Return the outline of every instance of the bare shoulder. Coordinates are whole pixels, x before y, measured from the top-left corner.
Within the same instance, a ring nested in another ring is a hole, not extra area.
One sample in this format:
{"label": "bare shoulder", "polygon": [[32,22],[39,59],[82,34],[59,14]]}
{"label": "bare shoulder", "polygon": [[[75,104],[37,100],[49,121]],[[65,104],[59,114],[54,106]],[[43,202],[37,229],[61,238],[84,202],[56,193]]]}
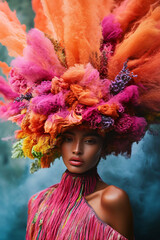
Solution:
{"label": "bare shoulder", "polygon": [[107,207],[108,206],[112,208],[112,207],[115,208],[115,207],[118,208],[124,206],[125,208],[127,204],[128,205],[130,206],[130,203],[129,198],[126,192],[123,190],[113,185],[111,185],[107,186],[104,190],[103,188],[102,197],[102,199],[101,200],[103,205]]}
{"label": "bare shoulder", "polygon": [[115,186],[111,185],[110,185],[103,189],[101,197],[101,203],[103,208],[106,213],[107,216],[109,216],[110,222],[109,224],[116,230],[128,239],[133,239],[133,216],[130,201],[128,196],[126,192],[123,190]]}

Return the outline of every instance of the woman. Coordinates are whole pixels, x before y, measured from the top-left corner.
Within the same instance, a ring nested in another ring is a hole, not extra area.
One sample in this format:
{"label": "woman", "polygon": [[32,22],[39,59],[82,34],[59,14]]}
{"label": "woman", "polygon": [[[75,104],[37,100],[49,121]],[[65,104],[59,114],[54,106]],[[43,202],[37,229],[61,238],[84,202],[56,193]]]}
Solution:
{"label": "woman", "polygon": [[127,194],[122,190],[112,185],[108,185],[101,180],[97,173],[97,166],[103,152],[103,137],[98,134],[96,130],[82,129],[79,127],[69,129],[62,134],[61,152],[64,163],[68,170],[64,174],[60,183],[44,190],[31,198],[29,205],[29,213],[26,239],[98,239],[133,239],[133,232],[132,213],[131,208]]}
{"label": "woman", "polygon": [[[26,33],[25,28],[11,11],[6,2],[0,3],[0,25],[3,30],[0,37],[0,42],[8,48],[10,55],[17,57],[12,62],[10,67],[3,63],[0,64],[4,72],[9,79],[9,84],[1,76],[0,81],[0,91],[8,101],[2,102],[0,110],[1,116],[18,124],[20,128],[15,134],[17,141],[13,146],[13,157],[28,157],[34,160],[31,169],[32,173],[40,168],[49,167],[54,160],[62,155],[65,164],[69,171],[64,174],[60,183],[47,189],[32,197],[29,203],[29,215],[27,231],[27,239],[74,239],[75,235],[79,239],[118,239],[133,238],[131,209],[127,195],[121,190],[113,186],[109,186],[102,182],[96,172],[96,166],[101,156],[105,157],[112,153],[116,155],[123,154],[130,156],[133,143],[140,141],[151,123],[159,123],[160,102],[160,74],[159,70],[160,48],[160,12],[159,1],[130,0],[120,1],[109,1],[58,0],[54,1],[46,0],[32,0],[33,6],[36,14],[35,21],[36,28]],[[86,134],[92,134],[91,141],[86,141]]]}

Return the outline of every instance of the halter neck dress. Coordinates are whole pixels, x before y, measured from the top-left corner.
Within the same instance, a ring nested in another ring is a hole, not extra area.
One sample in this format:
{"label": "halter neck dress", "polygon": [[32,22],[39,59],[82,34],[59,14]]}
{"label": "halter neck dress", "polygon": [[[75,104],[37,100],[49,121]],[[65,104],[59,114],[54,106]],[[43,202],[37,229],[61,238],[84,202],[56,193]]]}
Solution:
{"label": "halter neck dress", "polygon": [[95,188],[97,180],[100,178],[96,170],[92,170],[84,174],[72,174],[67,170],[63,175],[60,183],[52,186],[38,193],[31,197],[29,201],[28,208],[28,220],[27,225],[26,240],[85,240],[127,240],[127,239],[107,224],[99,219],[91,206],[86,202],[85,197],[93,192]]}

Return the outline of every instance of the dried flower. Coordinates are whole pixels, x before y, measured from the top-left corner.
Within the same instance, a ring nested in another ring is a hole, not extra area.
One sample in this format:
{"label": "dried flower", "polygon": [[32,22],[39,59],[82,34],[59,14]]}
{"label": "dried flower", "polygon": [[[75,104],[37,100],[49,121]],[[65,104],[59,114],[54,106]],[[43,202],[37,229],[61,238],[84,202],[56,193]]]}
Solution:
{"label": "dried flower", "polygon": [[118,75],[116,76],[114,81],[111,81],[110,90],[111,94],[115,95],[116,94],[117,94],[125,88],[125,87],[128,83],[133,77],[137,77],[137,75],[133,75],[133,73],[130,73],[129,69],[127,69],[127,65],[128,59],[124,64],[122,69]]}
{"label": "dried flower", "polygon": [[114,125],[114,119],[110,118],[112,117],[107,117],[103,115],[102,116],[102,128],[105,129],[109,128]]}

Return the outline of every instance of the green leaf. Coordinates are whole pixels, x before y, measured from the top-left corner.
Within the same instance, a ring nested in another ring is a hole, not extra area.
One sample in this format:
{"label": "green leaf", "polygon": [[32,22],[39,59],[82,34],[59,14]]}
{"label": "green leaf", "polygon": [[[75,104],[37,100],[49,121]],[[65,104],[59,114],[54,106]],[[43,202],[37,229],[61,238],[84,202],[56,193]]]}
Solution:
{"label": "green leaf", "polygon": [[22,149],[23,139],[20,140],[13,144],[12,149],[12,156],[10,157],[15,158],[20,158],[24,157],[24,154]]}
{"label": "green leaf", "polygon": [[31,175],[32,174],[37,171],[41,168],[40,160],[38,160],[37,159],[31,164],[30,171]]}
{"label": "green leaf", "polygon": [[33,149],[35,148],[32,148],[32,154],[34,158],[38,158],[40,160],[42,158],[43,154],[41,152],[37,152]]}

